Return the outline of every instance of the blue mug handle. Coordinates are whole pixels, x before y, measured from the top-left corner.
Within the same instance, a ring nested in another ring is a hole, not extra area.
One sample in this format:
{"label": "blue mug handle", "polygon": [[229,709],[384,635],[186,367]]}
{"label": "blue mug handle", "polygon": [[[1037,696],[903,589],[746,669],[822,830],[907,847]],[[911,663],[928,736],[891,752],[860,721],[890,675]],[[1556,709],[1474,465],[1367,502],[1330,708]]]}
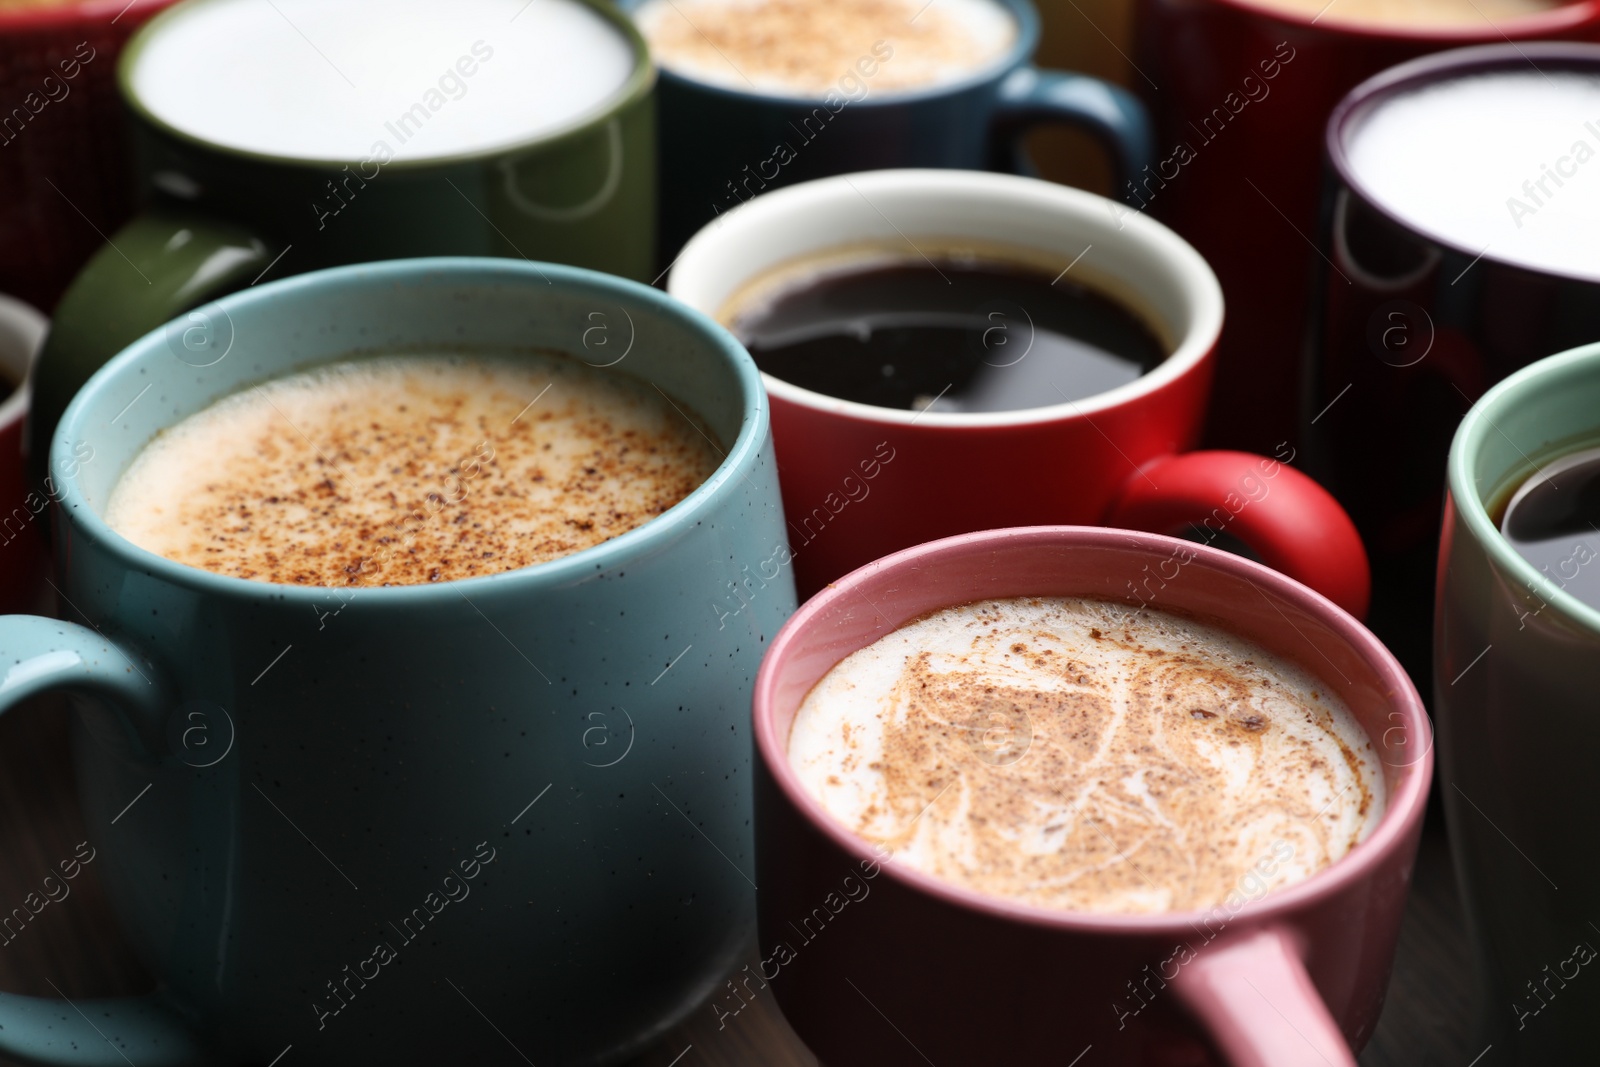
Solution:
{"label": "blue mug handle", "polygon": [[1153,127],[1148,112],[1137,96],[1120,87],[1087,75],[1039,69],[1030,65],[1019,67],[1002,81],[991,129],[997,168],[1028,175],[1036,175],[1021,140],[1032,127],[1050,122],[1079,128],[1095,137],[1112,157],[1116,188],[1122,191],[1147,167],[1155,163]]}
{"label": "blue mug handle", "polygon": [[[159,675],[148,661],[90,629],[72,623],[30,616],[0,616],[0,715],[28,697],[59,689],[85,697],[84,712],[89,728],[101,738],[154,758],[171,704]],[[151,996],[77,1001],[0,993],[0,1055],[25,1063],[71,1067],[125,1067],[130,1061],[142,1067],[189,1067],[204,1061],[202,1048],[194,1033],[160,996]]]}

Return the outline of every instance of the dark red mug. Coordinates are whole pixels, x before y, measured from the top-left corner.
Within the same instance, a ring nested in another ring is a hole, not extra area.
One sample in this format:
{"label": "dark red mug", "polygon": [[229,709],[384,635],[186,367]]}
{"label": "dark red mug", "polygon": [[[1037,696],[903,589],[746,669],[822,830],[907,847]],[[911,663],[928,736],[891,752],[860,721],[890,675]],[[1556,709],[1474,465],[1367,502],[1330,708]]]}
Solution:
{"label": "dark red mug", "polygon": [[1170,354],[1156,369],[1127,384],[1080,401],[1045,395],[1036,409],[985,413],[895,410],[837,399],[764,375],[772,406],[773,429],[796,580],[802,597],[873,559],[927,540],[987,528],[1062,523],[1127,527],[1242,543],[1263,562],[1306,583],[1359,617],[1369,601],[1368,563],[1360,538],[1342,508],[1316,483],[1289,465],[1295,452],[1286,442],[1274,458],[1235,452],[1194,452],[1210,392],[1214,349],[1224,316],[1217,279],[1195,250],[1170,230],[1098,196],[1038,180],[986,173],[931,170],[888,170],[822,179],[766,194],[721,216],[689,242],[672,271],[668,292],[698,309],[726,320],[730,299],[763,271],[865,242],[922,249],[943,241],[1009,248],[1054,263],[1135,311],[1164,339]]}
{"label": "dark red mug", "polygon": [[1160,158],[1151,172],[1135,181],[1130,203],[1165,221],[1197,248],[1217,272],[1231,313],[1218,351],[1215,399],[1206,428],[1206,443],[1219,447],[1262,449],[1295,437],[1319,408],[1303,405],[1302,349],[1310,304],[1310,269],[1333,251],[1316,245],[1324,123],[1346,91],[1389,66],[1431,52],[1471,44],[1544,39],[1600,40],[1600,1],[1584,0],[1521,17],[1466,26],[1419,28],[1345,20],[1335,0],[1318,17],[1248,0],[1136,0],[1135,81],[1153,115]]}
{"label": "dark red mug", "polygon": [[49,312],[76,272],[133,211],[135,187],[124,130],[125,116],[116,84],[116,60],[127,37],[151,16],[173,0],[67,0],[59,3],[0,8],[0,289]]}
{"label": "dark red mug", "polygon": [[[46,543],[40,518],[49,505],[52,492],[36,492],[25,476],[22,447],[25,420],[30,406],[31,373],[49,323],[34,307],[11,297],[0,294],[0,615],[40,611],[40,596],[45,590]],[[51,478],[51,490],[59,479]]]}
{"label": "dark red mug", "polygon": [[[1164,1067],[1350,1067],[1379,1019],[1432,777],[1432,733],[1419,697],[1399,664],[1357,620],[1298,583],[1241,557],[1171,538],[1081,526],[986,531],[922,545],[870,564],[842,579],[801,607],[775,638],[758,673],[754,695],[756,880],[762,963],[742,981],[769,984],[790,1023],[826,1066],[1070,1064],[1093,1049],[1091,1062]],[[1143,607],[1124,587],[1170,559],[1186,561],[1153,605],[1209,622],[1300,666],[1344,700],[1369,736],[1386,776],[1387,808],[1369,837],[1347,855],[1298,884],[1208,911],[1114,916],[1044,909],[976,893],[907,868],[836,823],[806,791],[785,757],[792,718],[811,687],[840,660],[929,611],[982,599],[1022,596],[1085,596]]]}

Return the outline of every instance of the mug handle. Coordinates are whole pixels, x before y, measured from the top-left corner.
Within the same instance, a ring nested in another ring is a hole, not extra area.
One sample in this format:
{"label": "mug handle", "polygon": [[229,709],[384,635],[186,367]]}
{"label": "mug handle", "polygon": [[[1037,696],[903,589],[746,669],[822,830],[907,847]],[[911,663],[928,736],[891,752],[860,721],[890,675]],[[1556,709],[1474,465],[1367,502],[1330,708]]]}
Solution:
{"label": "mug handle", "polygon": [[[6,650],[0,669],[0,715],[30,696],[60,689],[86,697],[85,713],[92,731],[149,758],[158,750],[160,734],[171,701],[151,663],[86,627],[39,616],[0,616],[0,649]],[[203,1050],[195,1035],[159,995],[75,1001],[0,993],[0,1055],[25,1063],[74,1067],[125,1067],[130,1061],[144,1067],[184,1067],[202,1062]]]}
{"label": "mug handle", "polygon": [[1225,532],[1246,544],[1264,564],[1308,586],[1360,620],[1364,618],[1370,598],[1370,569],[1364,546],[1352,520],[1330,493],[1307,475],[1276,460],[1243,452],[1201,451],[1160,457],[1135,470],[1123,483],[1103,520],[1105,525],[1182,536],[1191,525],[1214,535]]}
{"label": "mug handle", "polygon": [[128,344],[179,315],[214,298],[253,283],[278,255],[266,242],[242,228],[172,205],[136,217],[110,238],[79,273],[58,304],[35,369],[32,398],[24,439],[31,484],[37,489],[46,485],[49,446],[56,426],[72,397],[96,370]]}
{"label": "mug handle", "polygon": [[1183,966],[1171,983],[1179,998],[1204,1026],[1230,1067],[1357,1067],[1356,1059],[1306,971],[1296,937],[1283,927],[1267,927],[1199,951],[1194,960]]}
{"label": "mug handle", "polygon": [[1147,109],[1137,97],[1121,87],[1087,75],[1040,69],[1027,64],[1010,73],[1001,83],[991,130],[998,168],[1025,175],[1034,173],[1021,140],[1031,128],[1046,123],[1060,123],[1082,129],[1096,138],[1111,156],[1117,190],[1132,182],[1141,171],[1155,162],[1153,128]]}

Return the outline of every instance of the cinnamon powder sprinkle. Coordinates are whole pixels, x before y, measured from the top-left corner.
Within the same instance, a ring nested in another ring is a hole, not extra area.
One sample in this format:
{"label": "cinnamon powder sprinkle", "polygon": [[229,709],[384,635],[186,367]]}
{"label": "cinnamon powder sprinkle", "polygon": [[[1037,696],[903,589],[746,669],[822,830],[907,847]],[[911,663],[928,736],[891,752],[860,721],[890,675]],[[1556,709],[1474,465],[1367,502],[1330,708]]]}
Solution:
{"label": "cinnamon powder sprinkle", "polygon": [[620,371],[595,369],[562,354],[540,352],[490,358],[449,355],[393,356],[342,362],[247,389],[195,414],[155,439],[135,460],[113,491],[105,518],[120,534],[168,558],[224,575],[283,584],[329,586],[424,584],[497,573],[557,559],[625,533],[669,509],[705,481],[720,462],[702,427],[678,412],[655,390]]}
{"label": "cinnamon powder sprinkle", "polygon": [[789,743],[790,761],[822,804],[857,835],[889,846],[897,862],[985,893],[1048,907],[1105,912],[1148,912],[1202,908],[1297,881],[1343,856],[1366,836],[1383,810],[1383,788],[1369,740],[1346,707],[1315,692],[1307,674],[1236,637],[1181,617],[1146,611],[1132,624],[1108,624],[1125,608],[1071,598],[988,601],[932,613],[844,660],[811,691],[796,718]]}

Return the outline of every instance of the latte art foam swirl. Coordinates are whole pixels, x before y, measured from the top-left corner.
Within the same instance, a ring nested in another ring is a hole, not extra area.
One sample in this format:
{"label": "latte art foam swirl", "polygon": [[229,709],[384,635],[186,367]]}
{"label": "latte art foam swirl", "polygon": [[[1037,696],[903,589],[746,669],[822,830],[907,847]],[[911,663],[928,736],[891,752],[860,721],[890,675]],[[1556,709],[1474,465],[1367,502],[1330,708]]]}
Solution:
{"label": "latte art foam swirl", "polygon": [[1202,909],[1235,893],[1263,855],[1280,857],[1266,888],[1292,884],[1337,860],[1368,834],[1384,810],[1381,778],[1369,740],[1348,711],[1301,671],[1226,633],[1172,615],[1144,612],[1122,623],[1125,607],[1084,600],[994,600],[942,611],[915,622],[844,660],[810,692],[793,723],[788,756],[808,790],[839,820],[864,839],[889,845],[898,863],[984,893],[1051,908],[1130,913]]}

